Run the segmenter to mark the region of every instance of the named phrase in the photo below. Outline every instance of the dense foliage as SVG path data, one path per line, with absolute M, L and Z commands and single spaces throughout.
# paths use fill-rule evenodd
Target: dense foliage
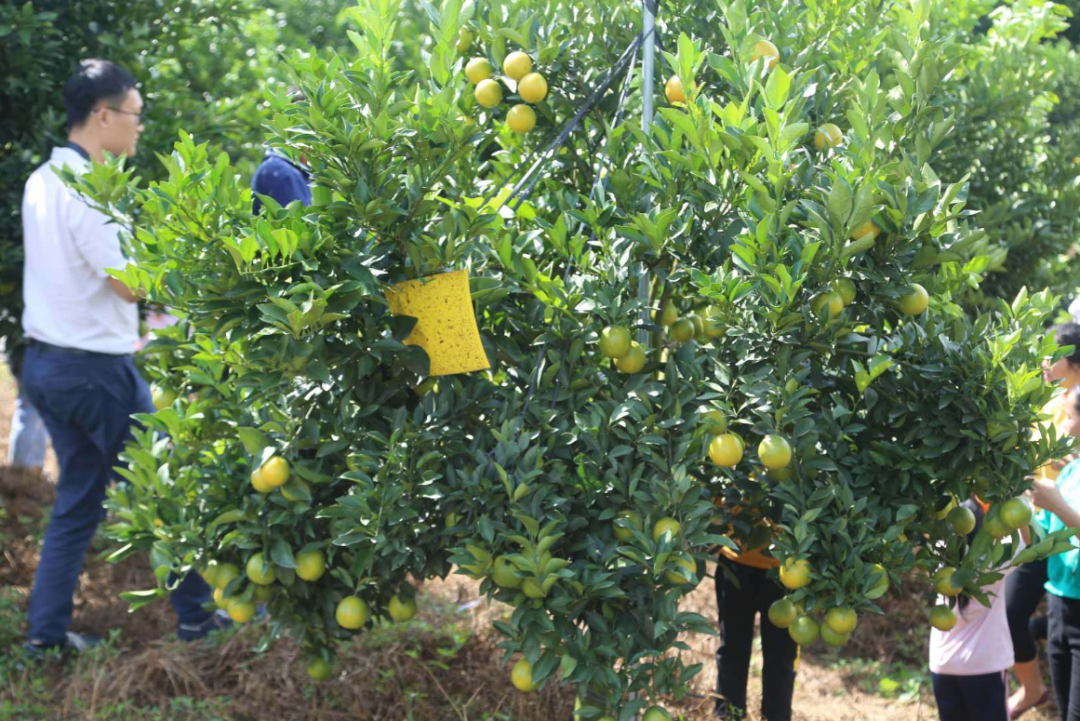
M 965 310 L 988 262 L 972 250 L 988 233 L 967 207 L 975 179 L 937 171 L 947 149 L 971 131 L 951 100 L 967 56 L 929 2 L 686 3 L 661 8 L 657 122 L 640 130 L 641 81 L 617 73 L 639 30 L 637 7 L 561 0 L 424 5 L 426 24 L 393 0 L 365 0 L 347 51 L 291 55 L 288 63 L 307 99 L 291 103 L 280 86 L 267 89 L 269 142 L 312 168 L 315 203 L 251 214 L 251 194 L 229 155 L 185 133 L 149 189 L 118 161 L 74 181 L 122 222 L 133 265 L 118 275 L 183 318 L 152 342 L 147 364 L 164 401 L 126 455 L 130 485 L 111 494 L 118 557 L 147 548 L 163 585 L 171 570 L 205 572 L 234 617 L 244 617 L 255 600 L 269 603 L 273 633 L 290 630 L 304 640 L 314 678 L 327 674 L 335 643 L 355 630 L 338 612 L 342 600 L 378 617 L 407 618 L 416 581 L 459 569 L 516 611 L 498 628 L 537 684 L 557 673 L 580 689 L 584 716 L 629 718 L 661 693 L 681 693 L 697 669 L 680 663 L 680 633 L 708 630 L 708 620 L 678 609 L 719 545 L 774 543 L 805 627 L 835 607 L 875 613 L 875 601 L 910 568 L 957 568 L 950 582 L 977 598 L 1006 561 L 1013 525 L 967 544 L 950 506 L 976 492 L 997 510 L 1021 491 L 1031 470 L 1067 447 L 1051 434 L 1029 444 L 1029 429 L 1055 390 L 1041 381 L 1040 362 L 1061 353 L 1043 331 L 1057 298 L 1024 291 Z M 383 294 L 396 283 L 465 267 L 491 371 L 429 379 L 429 356 L 406 341 L 415 321 L 390 315 Z M 503 102 L 482 108 L 464 71 L 468 58 L 482 55 L 497 70 L 511 52 L 526 51 L 549 85 L 532 132 L 513 132 L 509 110 L 525 91 L 501 79 Z M 603 94 L 523 196 L 504 207 L 509 187 L 594 91 Z M 1025 552 L 1029 558 L 1061 548 L 1051 537 Z

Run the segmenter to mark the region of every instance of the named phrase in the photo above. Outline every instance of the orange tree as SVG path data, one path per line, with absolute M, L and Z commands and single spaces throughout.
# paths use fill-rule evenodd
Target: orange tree
M 852 621 L 913 566 L 953 574 L 945 582 L 977 597 L 1005 562 L 1023 513 L 1012 504 L 1030 470 L 1066 447 L 1051 435 L 1029 444 L 1027 431 L 1054 390 L 1041 383 L 1040 362 L 1061 352 L 1040 332 L 1055 299 L 1027 292 L 972 317 L 955 301 L 985 267 L 958 251 L 981 232 L 964 212 L 965 178 L 938 179 L 932 161 L 953 127 L 934 93 L 957 61 L 933 35 L 928 2 L 908 9 L 859 0 L 818 5 L 728 3 L 664 19 L 663 85 L 672 90 L 649 131 L 613 119 L 641 106 L 610 68 L 633 53 L 630 10 L 563 3 L 430 7 L 423 68 L 396 59 L 397 2 L 373 0 L 362 5 L 350 54 L 290 61 L 309 100 L 295 104 L 271 90 L 270 142 L 310 164 L 315 184 L 313 207 L 276 207 L 255 218 L 228 158 L 185 135 L 165 163 L 166 178 L 143 191 L 117 162 L 95 168 L 79 185 L 125 225 L 133 264 L 117 274 L 128 284 L 177 309 L 183 322 L 159 334 L 148 354 L 163 405 L 127 452 L 129 485 L 110 494 L 118 557 L 147 548 L 163 585 L 171 572 L 203 571 L 234 618 L 247 619 L 256 600 L 269 604 L 272 634 L 291 629 L 308 649 L 313 679 L 332 674 L 333 647 L 372 617 L 411 617 L 415 581 L 457 571 L 481 580 L 481 591 L 515 608 L 500 630 L 517 686 L 526 691 L 558 674 L 579 689 L 582 716 L 628 718 L 666 692 L 682 693 L 698 668 L 681 663 L 682 633 L 709 630 L 708 620 L 678 608 L 718 544 L 773 542 L 794 607 L 796 640 L 812 642 L 823 619 L 831 642 L 846 642 Z M 390 316 L 383 294 L 391 285 L 453 268 L 469 268 L 473 304 L 491 368 L 483 373 L 429 379 L 430 358 L 407 340 L 414 319 Z M 508 207 L 508 181 L 583 103 L 582 127 Z M 995 524 L 968 548 L 961 541 L 968 519 L 948 506 L 976 492 L 993 504 Z M 511 131 L 508 109 L 533 105 L 536 129 Z M 548 98 L 523 78 L 521 50 L 548 82 Z M 627 27 L 623 46 L 598 46 L 607 28 Z M 1026 555 L 1044 555 L 1061 547 L 1050 537 Z M 137 604 L 161 593 L 130 593 Z

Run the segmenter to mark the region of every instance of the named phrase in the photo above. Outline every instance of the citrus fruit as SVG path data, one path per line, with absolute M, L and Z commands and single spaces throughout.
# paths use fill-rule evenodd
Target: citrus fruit
M 713 435 L 717 435 L 725 433 L 727 429 L 727 420 L 721 411 L 715 409 L 711 409 L 700 414 L 699 418 L 702 423 L 706 425 L 709 433 Z
M 659 706 L 654 706 L 649 708 L 642 717 L 642 721 L 671 721 L 671 716 L 665 709 Z
M 226 601 L 226 610 L 231 619 L 237 623 L 248 623 L 254 616 L 256 611 L 255 604 L 251 601 L 246 601 L 239 598 L 231 598 Z
M 325 573 L 326 567 L 325 556 L 321 550 L 315 549 L 298 554 L 295 559 L 296 563 L 296 575 L 303 580 L 311 582 L 317 581 Z
M 512 107 L 508 113 L 506 121 L 508 126 L 512 131 L 520 133 L 527 133 L 535 127 L 536 121 L 536 116 L 535 112 L 531 106 L 523 104 L 519 104 Z
M 900 298 L 898 302 L 899 307 L 902 313 L 909 316 L 919 315 L 927 309 L 929 302 L 929 297 L 927 292 L 924 287 L 916 283 L 910 286 L 907 293 Z
M 492 77 L 492 67 L 487 58 L 480 57 L 476 57 L 469 60 L 465 68 L 466 75 L 469 81 L 476 85 L 483 81 Z
M 838 633 L 826 623 L 820 625 L 819 629 L 821 639 L 830 646 L 838 648 L 844 646 L 850 638 L 851 633 L 843 634 Z
M 544 598 L 547 594 L 539 580 L 534 577 L 524 578 L 522 584 L 521 589 L 526 597 L 534 600 Z
M 287 460 L 279 456 L 273 456 L 264 463 L 259 470 L 262 483 L 271 488 L 277 488 L 286 483 L 290 475 L 290 467 Z
M 216 588 L 225 589 L 229 583 L 240 575 L 239 568 L 234 564 L 230 563 L 218 564 L 218 570 L 214 578 Z
M 786 439 L 778 435 L 767 435 L 760 443 L 758 449 L 759 460 L 769 469 L 779 469 L 788 466 L 791 460 L 792 453 L 790 445 Z
M 253 597 L 256 601 L 265 603 L 271 599 L 274 594 L 273 588 L 270 586 L 256 586 L 253 592 Z
M 481 106 L 490 108 L 496 106 L 502 99 L 502 90 L 500 85 L 494 80 L 489 78 L 481 80 L 477 85 L 474 92 L 474 96 L 476 100 Z
M 882 597 L 888 592 L 889 586 L 889 577 L 884 567 L 880 564 L 874 564 L 871 569 L 871 576 L 878 574 L 877 579 L 866 594 L 866 598 L 872 600 Z
M 811 300 L 811 309 L 815 315 L 820 314 L 823 308 L 827 308 L 829 318 L 833 318 L 840 314 L 844 307 L 843 299 L 839 293 L 830 290 L 819 294 Z
M 417 611 L 417 605 L 414 598 L 401 599 L 397 594 L 391 598 L 387 608 L 390 617 L 396 622 L 406 622 L 412 619 L 415 615 Z
M 220 567 L 217 563 L 212 563 L 203 570 L 199 572 L 204 581 L 210 586 L 216 588 L 216 578 Z
M 217 607 L 223 610 L 225 609 L 227 604 L 227 600 L 224 594 L 224 590 L 219 588 L 215 588 L 213 592 L 213 599 Z
M 876 239 L 880 232 L 880 229 L 871 221 L 869 220 L 852 230 L 849 238 L 856 240 L 868 235 L 872 235 Z
M 780 58 L 780 54 L 778 48 L 770 40 L 759 40 L 753 47 L 751 58 L 751 62 L 755 61 L 763 57 L 767 58 L 767 67 L 771 69 L 777 65 Z
M 259 585 L 271 585 L 275 580 L 275 572 L 272 564 L 266 561 L 262 553 L 256 553 L 250 557 L 246 565 L 246 575 L 252 583 Z
M 273 491 L 274 489 L 265 483 L 261 474 L 261 469 L 255 469 L 251 474 L 250 479 L 251 485 L 257 492 L 265 494 Z
M 789 559 L 784 562 L 779 571 L 779 577 L 782 585 L 791 590 L 796 590 L 809 584 L 811 580 L 811 567 L 809 561 L 805 559 Z
M 798 645 L 803 646 L 811 645 L 817 640 L 820 631 L 819 626 L 810 616 L 800 616 L 793 621 L 788 627 L 788 631 L 790 636 Z
M 674 302 L 669 298 L 664 304 L 661 310 L 659 320 L 661 325 L 666 327 L 672 325 L 678 318 L 678 310 Z
M 933 577 L 934 581 L 934 589 L 940 594 L 949 597 L 954 597 L 959 595 L 963 590 L 962 586 L 956 586 L 952 584 L 951 579 L 956 570 L 954 567 L 944 567 L 936 572 Z
M 670 533 L 673 537 L 678 535 L 681 529 L 681 524 L 675 518 L 665 517 L 657 521 L 654 525 L 652 537 L 655 543 L 659 541 L 665 533 Z
M 458 53 L 461 53 L 468 49 L 472 42 L 473 38 L 472 32 L 466 28 L 462 28 L 459 33 L 455 48 Z
M 601 331 L 598 344 L 600 352 L 607 357 L 612 358 L 619 358 L 627 354 L 630 349 L 631 343 L 631 335 L 629 330 L 624 326 L 608 326 Z
M 693 322 L 688 318 L 680 318 L 671 325 L 669 332 L 673 340 L 678 343 L 686 343 L 694 337 L 695 329 Z
M 340 626 L 346 629 L 355 630 L 360 628 L 366 624 L 370 617 L 370 610 L 365 600 L 352 596 L 341 599 L 335 610 L 335 619 Z
M 853 302 L 857 294 L 856 287 L 853 281 L 849 278 L 844 277 L 838 279 L 833 282 L 833 290 L 839 294 L 844 305 L 847 306 Z
M 840 145 L 843 141 L 843 135 L 841 130 L 837 125 L 830 123 L 826 123 L 819 127 L 815 133 L 814 140 L 815 148 L 820 151 L 827 147 L 834 148 Z
M 171 388 L 163 387 L 155 387 L 152 392 L 152 401 L 156 409 L 159 410 L 169 407 L 175 402 L 178 396 L 177 392 Z
M 1002 520 L 997 513 L 991 513 L 984 519 L 983 528 L 992 538 L 1002 538 L 1009 535 L 1013 531 Z
M 665 85 L 665 95 L 669 103 L 686 103 L 686 98 L 681 80 L 678 76 L 671 76 L 667 81 Z
M 632 529 L 642 531 L 642 523 L 639 515 L 635 511 L 625 509 L 618 512 L 616 516 L 616 521 L 622 519 L 622 528 L 617 522 L 614 526 L 614 534 L 617 540 L 621 542 L 626 542 L 632 539 L 634 534 Z
M 709 443 L 708 451 L 710 459 L 718 466 L 731 468 L 737 465 L 742 458 L 744 450 L 743 445 L 738 437 L 730 433 L 715 436 Z
M 856 628 L 857 622 L 857 616 L 854 610 L 849 607 L 843 606 L 831 608 L 826 614 L 824 627 L 829 628 L 838 635 L 848 635 Z
M 329 680 L 332 676 L 334 671 L 333 665 L 321 658 L 315 658 L 308 666 L 306 670 L 310 678 L 315 681 L 320 682 Z
M 548 85 L 544 76 L 536 72 L 530 72 L 521 79 L 518 83 L 518 93 L 522 100 L 526 102 L 535 104 L 541 102 L 546 96 L 548 92 Z
M 664 576 L 668 582 L 675 585 L 681 585 L 690 583 L 690 578 L 696 575 L 697 571 L 697 564 L 694 558 L 684 553 L 680 553 L 672 559 L 675 565 L 679 566 L 686 571 L 685 576 L 673 571 L 667 571 Z
M 512 668 L 511 676 L 512 684 L 520 691 L 528 693 L 533 692 L 539 687 L 533 682 L 533 668 L 531 663 L 525 659 L 519 659 Z
M 782 598 L 772 603 L 768 610 L 768 620 L 775 626 L 782 629 L 788 628 L 798 615 L 797 610 L 793 602 L 786 598 Z
M 635 374 L 639 372 L 644 368 L 646 360 L 645 353 L 641 345 L 636 341 L 632 341 L 629 349 L 626 354 L 614 360 L 614 364 L 619 371 L 628 374 Z
M 722 323 L 719 311 L 714 307 L 710 306 L 704 312 L 700 314 L 702 320 L 704 333 L 708 338 L 713 339 L 722 337 L 725 333 L 725 327 Z
M 530 73 L 532 66 L 532 60 L 529 55 L 521 51 L 516 51 L 506 56 L 504 60 L 503 67 L 504 74 L 508 77 L 516 81 L 520 80 Z
M 1017 530 L 1027 525 L 1031 522 L 1032 514 L 1031 509 L 1021 498 L 1013 498 L 1003 504 L 999 511 L 999 517 L 1002 523 L 1011 530 Z
M 976 523 L 976 518 L 974 513 L 968 508 L 960 506 L 951 510 L 945 519 L 955 534 L 963 536 L 969 534 L 975 529 Z
M 935 605 L 930 612 L 930 623 L 937 630 L 945 632 L 952 630 L 955 626 L 957 622 L 957 617 L 953 610 L 949 607 L 945 605 Z
M 492 570 L 492 578 L 495 584 L 502 588 L 517 588 L 521 586 L 523 579 L 515 575 L 516 567 L 504 556 L 498 556 L 494 562 Z

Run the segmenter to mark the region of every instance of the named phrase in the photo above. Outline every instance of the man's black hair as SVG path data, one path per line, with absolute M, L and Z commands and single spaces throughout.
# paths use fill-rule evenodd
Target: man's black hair
M 115 104 L 121 102 L 129 91 L 137 86 L 135 79 L 127 70 L 107 60 L 88 59 L 80 62 L 78 71 L 67 80 L 64 87 L 64 100 L 69 130 L 83 125 L 91 113 L 101 101 L 108 101 Z

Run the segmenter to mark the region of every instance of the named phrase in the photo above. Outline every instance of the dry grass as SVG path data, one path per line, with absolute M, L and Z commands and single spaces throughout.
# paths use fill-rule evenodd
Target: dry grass
M 552 683 L 535 696 L 516 693 L 510 684 L 490 621 L 507 613 L 506 606 L 468 603 L 477 599 L 476 582 L 458 576 L 423 584 L 420 615 L 405 627 L 379 627 L 341 648 L 337 678 L 317 686 L 307 681 L 298 645 L 289 639 L 278 640 L 266 651 L 256 652 L 264 627 L 254 626 L 215 642 L 183 644 L 168 640 L 176 624 L 168 603 L 161 602 L 131 614 L 119 591 L 152 587 L 154 582 L 145 559 L 134 556 L 115 566 L 102 563 L 91 550 L 77 596 L 73 629 L 117 637 L 107 648 L 69 664 L 37 671 L 38 687 L 28 674 L 0 677 L 0 719 L 144 719 L 134 708 L 164 708 L 171 699 L 211 700 L 227 719 L 291 721 L 350 719 L 461 721 L 491 718 L 537 721 L 572 718 L 573 692 Z M 843 654 L 817 647 L 802 658 L 794 702 L 796 721 L 907 721 L 937 718 L 930 690 L 915 673 L 909 702 L 878 693 L 879 685 L 900 669 L 926 670 L 926 588 L 913 582 L 890 600 L 884 616 L 861 619 L 859 631 Z M 0 551 L 0 591 L 24 608 L 31 587 L 45 509 L 51 503 L 55 461 L 51 456 L 44 478 L 0 467 Z M 689 698 L 667 704 L 688 719 L 712 719 L 710 694 L 715 684 L 715 636 L 690 636 L 687 663 L 704 663 Z M 5 453 L 13 396 L 10 378 L 0 377 L 0 454 Z M 686 599 L 686 608 L 716 618 L 715 599 L 710 578 Z M 46 715 L 4 715 L 5 703 L 17 704 L 33 687 L 46 704 Z M 755 650 L 749 693 L 752 720 L 761 704 L 760 651 Z M 1025 715 L 1027 721 L 1049 721 L 1052 711 Z

